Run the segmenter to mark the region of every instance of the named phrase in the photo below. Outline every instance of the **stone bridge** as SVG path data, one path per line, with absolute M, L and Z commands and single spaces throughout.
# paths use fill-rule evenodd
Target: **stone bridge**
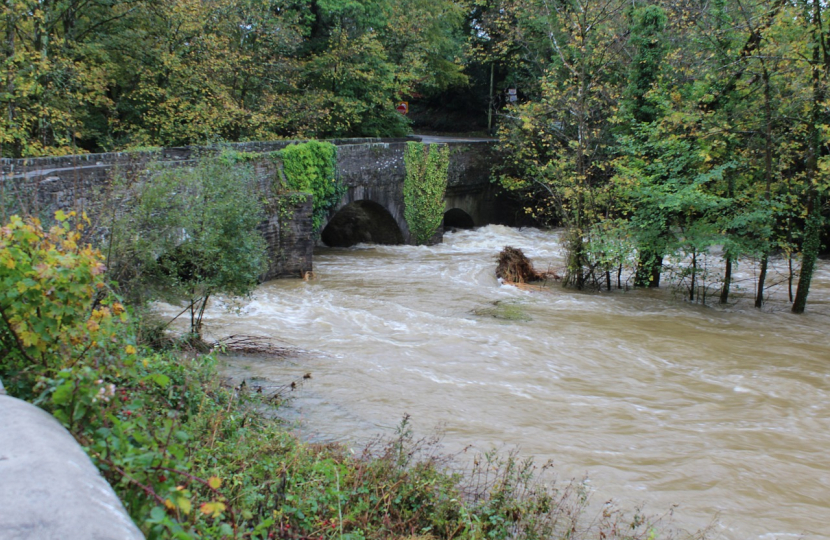
M 398 142 L 344 145 L 338 148 L 338 179 L 349 188 L 322 228 L 321 240 L 325 245 L 346 247 L 359 242 L 387 244 L 409 244 L 414 243 L 404 216 L 403 184 L 405 175 L 404 156 L 406 142 Z M 450 163 L 445 201 L 445 228 L 465 228 L 506 221 L 508 217 L 496 194 L 495 187 L 490 181 L 490 172 L 495 160 L 492 142 L 481 139 L 458 139 L 426 137 L 424 142 L 431 144 L 447 144 L 450 148 Z M 444 230 L 440 228 L 432 242 L 440 242 Z
M 264 278 L 297 277 L 312 269 L 313 250 L 318 241 L 330 246 L 349 246 L 359 242 L 387 244 L 408 244 L 413 242 L 404 216 L 403 187 L 405 169 L 403 156 L 407 141 L 419 138 L 412 137 L 404 139 L 339 139 L 330 141 L 337 146 L 337 172 L 339 180 L 347 186 L 347 192 L 328 217 L 318 240 L 313 233 L 311 222 L 311 197 L 292 197 L 291 218 L 272 214 L 260 227 L 268 243 L 270 267 Z M 266 154 L 302 140 L 229 144 L 219 147 L 201 147 L 171 148 L 153 152 L 127 152 L 39 158 L 0 160 L 0 212 L 21 211 L 46 217 L 59 209 L 85 210 L 93 215 L 116 175 L 142 174 L 150 161 L 160 162 L 166 166 L 181 166 L 194 162 L 197 156 L 227 148 L 241 152 Z M 496 188 L 490 181 L 490 170 L 497 159 L 492 141 L 484 139 L 454 139 L 423 136 L 423 142 L 430 144 L 448 144 L 451 153 L 448 183 L 445 198 L 444 228 L 468 228 L 493 223 L 510 223 L 510 211 L 502 199 L 497 198 Z M 277 181 L 278 173 L 272 160 L 253 160 L 258 180 L 263 187 Z M 439 229 L 432 241 L 441 242 L 443 229 Z

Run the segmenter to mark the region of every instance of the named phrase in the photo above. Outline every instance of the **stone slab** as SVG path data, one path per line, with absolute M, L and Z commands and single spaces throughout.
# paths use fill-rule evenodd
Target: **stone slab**
M 121 502 L 86 454 L 67 430 L 46 412 L 26 402 L 0 394 L 0 540 L 143 540 L 144 536 L 128 516 Z

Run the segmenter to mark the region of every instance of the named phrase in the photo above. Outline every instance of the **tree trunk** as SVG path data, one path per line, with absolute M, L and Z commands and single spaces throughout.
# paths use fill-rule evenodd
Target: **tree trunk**
M 585 247 L 583 242 L 581 233 L 575 230 L 570 231 L 571 237 L 569 242 L 568 275 L 564 283 L 570 285 L 581 291 L 585 286 L 585 277 L 583 269 L 583 265 L 585 257 Z
M 206 293 L 202 300 L 202 302 L 198 314 L 196 318 L 194 332 L 197 337 L 201 340 L 202 334 L 202 325 L 204 313 L 211 293 Z
M 196 320 L 195 309 L 196 309 L 195 304 L 196 300 L 191 300 L 190 307 L 190 332 L 191 334 L 195 333 Z
M 659 288 L 660 284 L 661 275 L 663 262 L 663 257 L 661 254 L 655 261 L 651 268 L 651 279 L 649 283 L 649 288 Z
M 792 257 L 792 253 L 788 257 L 788 297 L 790 302 L 794 301 L 793 289 L 794 275 L 794 271 Z
M 802 249 L 802 262 L 797 289 L 792 308 L 792 312 L 796 314 L 800 314 L 804 312 L 811 281 L 820 245 L 821 218 L 818 211 L 814 208 L 818 205 L 814 203 L 809 214 L 805 231 L 805 237 Z
M 492 114 L 494 106 L 494 67 L 495 63 L 493 61 L 491 64 L 490 79 L 490 87 L 488 105 L 488 112 L 487 116 L 488 126 L 487 130 L 488 136 L 492 136 Z
M 727 251 L 726 257 L 724 277 L 724 281 L 720 296 L 719 303 L 722 304 L 727 304 L 729 296 L 732 277 L 732 272 L 733 264 L 731 255 Z
M 691 280 L 689 296 L 689 301 L 694 301 L 695 297 L 695 290 L 697 267 L 697 252 L 693 252 L 692 267 Z
M 766 277 L 768 266 L 768 256 L 765 252 L 762 257 L 761 264 L 756 293 L 755 303 L 755 307 L 759 309 L 762 308 L 764 301 L 764 296 L 763 298 Z
M 804 312 L 814 269 L 820 245 L 821 222 L 822 222 L 819 196 L 812 184 L 818 173 L 818 159 L 821 151 L 820 136 L 821 110 L 823 106 L 824 96 L 821 79 L 822 67 L 827 65 L 827 53 L 824 49 L 824 38 L 821 20 L 821 3 L 813 1 L 812 5 L 813 9 L 813 39 L 812 72 L 813 94 L 811 126 L 810 125 L 811 145 L 807 168 L 808 176 L 808 215 L 802 247 L 802 264 L 796 293 L 792 308 L 793 313 L 800 314 Z
M 772 167 L 772 144 L 771 127 L 772 121 L 770 88 L 769 73 L 762 58 L 764 88 L 765 126 L 765 176 L 766 180 L 765 195 L 768 203 L 771 199 Z M 765 282 L 768 268 L 769 248 L 767 247 L 762 256 L 760 273 L 756 292 L 755 307 L 761 309 L 764 302 L 764 294 Z M 767 239 L 768 244 L 771 239 Z
M 643 250 L 640 254 L 635 276 L 635 287 L 642 287 L 657 288 L 659 287 L 663 261 L 663 257 L 655 252 L 650 250 Z

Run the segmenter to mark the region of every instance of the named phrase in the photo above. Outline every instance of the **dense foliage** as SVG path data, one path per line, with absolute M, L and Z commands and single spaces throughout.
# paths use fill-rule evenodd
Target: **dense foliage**
M 307 192 L 313 194 L 313 206 L 312 221 L 315 234 L 319 234 L 323 224 L 329 213 L 340 201 L 346 189 L 336 178 L 336 147 L 330 143 L 313 140 L 299 144 L 293 144 L 278 152 L 280 158 L 285 179 L 285 187 L 292 191 Z
M 565 226 L 569 258 L 565 283 L 580 288 L 611 284 L 613 272 L 619 286 L 659 286 L 663 275 L 702 302 L 708 289 L 718 288 L 720 302 L 728 303 L 734 266 L 748 260 L 759 261 L 754 303 L 761 308 L 771 261 L 783 255 L 794 312 L 804 311 L 811 273 L 798 268 L 811 269 L 828 231 L 828 75 L 830 68 L 826 6 L 810 0 L 719 0 L 699 6 L 670 0 L 438 0 L 215 0 L 114 0 L 9 0 L 0 6 L 0 144 L 3 156 L 15 157 L 112 149 L 282 137 L 370 136 L 406 134 L 410 121 L 393 110 L 396 100 L 414 100 L 416 111 L 448 129 L 463 131 L 470 125 L 446 126 L 446 118 L 487 120 L 497 132 L 507 160 L 499 180 L 540 224 Z M 700 259 L 717 262 L 720 270 L 696 268 Z
M 3 373 L 23 373 L 33 370 L 51 373 L 65 365 L 81 363 L 90 358 L 111 358 L 134 348 L 134 343 L 120 341 L 126 309 L 109 294 L 104 277 L 104 262 L 99 252 L 80 243 L 81 232 L 88 223 L 85 215 L 80 219 L 73 213 L 58 212 L 55 226 L 46 231 L 37 219 L 24 220 L 14 215 L 0 230 L 0 355 Z M 12 389 L 17 384 L 11 379 Z
M 404 157 L 406 172 L 404 183 L 404 213 L 411 234 L 417 244 L 424 244 L 430 240 L 441 225 L 444 212 L 444 199 L 448 178 L 449 156 L 449 146 L 435 144 L 427 145 L 416 142 L 408 142 Z
M 264 218 L 263 201 L 251 164 L 220 155 L 200 158 L 194 165 L 177 167 L 161 163 L 151 164 L 148 172 L 149 178 L 121 179 L 115 186 L 111 208 L 108 255 L 111 274 L 121 285 L 121 289 L 136 304 L 158 297 L 184 305 L 184 312 L 190 313 L 190 333 L 200 338 L 202 317 L 211 295 L 218 294 L 244 296 L 253 290 L 266 269 L 265 240 L 256 228 Z
M 417 93 L 432 93 L 467 80 L 461 71 L 463 4 L 448 1 L 437 7 L 422 0 L 298 0 L 89 0 L 9 0 L 0 4 L 0 142 L 3 157 L 51 155 L 150 145 L 169 146 L 231 140 L 264 140 L 282 137 L 365 136 L 399 135 L 409 130 L 406 118 L 395 112 L 395 101 Z
M 498 88 L 518 87 L 519 100 L 500 109 L 499 139 L 508 159 L 498 179 L 540 223 L 565 226 L 569 257 L 567 283 L 577 287 L 658 286 L 664 274 L 692 300 L 705 302 L 708 294 L 728 303 L 734 265 L 757 261 L 756 307 L 763 306 L 769 261 L 785 259 L 784 282 L 789 282 L 793 311 L 803 312 L 813 263 L 827 229 L 830 143 L 830 113 L 826 101 L 830 63 L 826 6 L 807 0 L 738 2 L 723 0 L 697 6 L 665 0 L 642 2 L 578 0 L 563 2 L 500 0 L 478 0 L 470 38 L 478 59 L 495 64 L 502 76 Z M 797 254 L 804 261 L 798 274 Z

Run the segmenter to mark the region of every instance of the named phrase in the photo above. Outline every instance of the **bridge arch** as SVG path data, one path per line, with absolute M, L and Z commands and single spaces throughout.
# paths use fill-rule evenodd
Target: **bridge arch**
M 476 224 L 472 216 L 464 210 L 459 208 L 451 208 L 444 213 L 443 223 L 445 231 L 456 229 L 470 229 L 474 228 Z
M 382 205 L 372 200 L 362 199 L 350 202 L 339 208 L 322 229 L 321 240 L 324 244 L 330 247 L 349 247 L 359 243 L 367 243 L 387 245 L 405 244 L 404 234 L 392 213 Z

